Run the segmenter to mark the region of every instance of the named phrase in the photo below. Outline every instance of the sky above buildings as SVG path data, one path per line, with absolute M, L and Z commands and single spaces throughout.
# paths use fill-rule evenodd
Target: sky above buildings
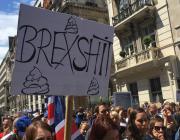
M 17 27 L 18 19 L 19 7 L 20 3 L 26 4 L 29 5 L 34 5 L 34 4 L 36 0 L 0 0 L 0 63 L 1 63 L 4 57 L 8 50 L 9 45 L 8 40 L 8 36 L 13 36 L 17 34 Z

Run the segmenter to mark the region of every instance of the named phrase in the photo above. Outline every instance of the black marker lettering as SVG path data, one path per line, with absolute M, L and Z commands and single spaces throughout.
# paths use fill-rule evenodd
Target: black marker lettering
M 42 32 L 41 39 L 41 43 L 39 48 L 38 46 L 39 50 L 37 59 L 36 64 L 38 64 L 40 55 L 40 52 L 42 54 L 43 53 L 49 66 L 52 67 L 51 63 L 49 61 L 44 49 L 45 47 L 46 49 L 47 45 L 48 47 L 51 41 L 51 33 L 49 32 L 50 31 L 44 28 L 40 30 L 39 29 L 38 33 L 41 32 Z M 48 33 L 49 37 L 49 42 L 45 45 L 43 45 L 43 40 L 46 40 L 42 38 L 44 38 L 44 31 L 46 31 Z
M 67 52 L 59 62 L 62 63 L 62 62 L 67 55 L 69 56 L 69 59 L 72 72 L 73 72 L 73 69 L 70 55 L 70 51 L 75 43 L 79 36 L 79 35 L 76 36 L 70 48 L 68 46 L 66 35 L 64 34 L 65 39 L 67 48 Z M 60 64 L 56 65 L 55 69 L 59 66 L 59 65 Z
M 56 35 L 60 34 L 64 34 L 64 32 L 54 32 L 54 38 L 53 49 L 52 54 L 51 63 L 54 64 L 62 65 L 62 66 L 64 65 L 60 62 L 55 62 L 54 59 L 53 59 L 55 54 L 54 53 L 55 51 L 60 50 L 65 51 L 65 49 L 57 46 L 56 46 L 55 42 L 56 44 Z
M 96 61 L 95 65 L 94 74 L 96 74 L 96 68 L 98 60 L 98 55 L 96 57 Z M 97 54 L 98 54 L 99 54 L 101 42 L 99 42 Z
M 76 63 L 75 62 L 75 57 L 73 61 L 73 65 L 75 69 L 75 70 L 79 71 L 83 71 L 86 67 L 87 65 L 87 61 L 85 56 L 81 50 L 80 46 L 80 42 L 84 40 L 85 41 L 89 44 L 89 42 L 87 38 L 83 37 L 81 37 L 80 39 L 79 37 L 78 44 L 78 48 L 80 52 L 84 58 L 85 62 L 85 65 L 81 67 L 79 65 L 78 67 Z
M 106 67 L 106 72 L 105 76 L 107 76 L 107 72 L 109 63 L 109 59 L 110 49 L 112 43 L 110 41 L 109 43 L 108 50 L 108 54 Z
M 24 25 L 20 27 L 19 30 L 20 30 L 24 29 L 24 33 L 22 45 L 21 50 L 21 56 L 20 60 L 15 60 L 22 63 L 26 63 L 31 61 L 34 57 L 36 53 L 36 49 L 35 45 L 30 41 L 32 41 L 36 38 L 37 34 L 37 32 L 36 28 L 32 27 L 34 26 L 26 25 Z M 26 58 L 26 61 L 25 58 L 22 56 L 26 56 L 26 57 L 28 56 L 26 55 L 24 53 L 25 46 L 26 47 L 30 47 L 32 48 L 32 52 L 30 56 L 29 54 L 28 58 Z M 30 32 L 27 32 L 31 29 L 35 32 L 34 36 L 28 40 L 27 37 L 29 35 L 26 35 Z M 28 45 L 26 44 L 30 44 L 30 46 Z
M 104 43 L 102 56 L 101 61 L 100 69 L 99 74 L 100 75 L 102 75 L 102 73 L 103 61 L 104 57 L 106 46 L 108 44 Z

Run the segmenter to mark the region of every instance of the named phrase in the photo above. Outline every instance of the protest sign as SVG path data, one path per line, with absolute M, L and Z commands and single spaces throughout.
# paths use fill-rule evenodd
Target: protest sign
M 176 90 L 176 102 L 180 102 L 180 90 Z
M 22 5 L 20 7 L 18 29 L 16 54 L 15 61 L 15 65 L 12 77 L 11 90 L 11 94 L 15 95 L 18 94 L 51 95 L 74 95 L 78 96 L 103 95 L 107 94 L 110 71 L 112 52 L 112 43 L 114 31 L 114 28 L 107 25 L 84 19 L 74 16 L 62 13 L 55 12 L 30 6 Z
M 113 93 L 113 101 L 115 106 L 121 106 L 127 109 L 127 108 L 132 106 L 132 102 L 131 93 L 129 92 L 115 92 L 117 93 Z

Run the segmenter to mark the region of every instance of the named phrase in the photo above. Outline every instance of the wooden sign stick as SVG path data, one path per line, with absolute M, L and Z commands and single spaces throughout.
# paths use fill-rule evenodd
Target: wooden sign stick
M 66 96 L 66 107 L 65 122 L 65 127 L 64 136 L 64 140 L 71 140 L 71 133 L 72 119 L 72 115 L 73 101 L 73 96 Z

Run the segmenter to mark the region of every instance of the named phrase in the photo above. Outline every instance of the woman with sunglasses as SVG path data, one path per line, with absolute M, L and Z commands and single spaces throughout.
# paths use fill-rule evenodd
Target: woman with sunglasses
M 147 115 L 143 108 L 136 108 L 138 109 L 134 109 L 130 114 L 128 123 L 127 127 L 126 138 L 123 140 L 150 140 L 150 138 L 148 134 L 147 136 L 148 124 L 148 120 Z
M 166 136 L 165 135 L 166 131 L 166 127 L 164 127 L 164 122 L 163 118 L 160 117 L 160 116 L 156 116 L 150 120 L 150 128 L 149 133 L 152 138 L 152 140 L 166 140 Z

